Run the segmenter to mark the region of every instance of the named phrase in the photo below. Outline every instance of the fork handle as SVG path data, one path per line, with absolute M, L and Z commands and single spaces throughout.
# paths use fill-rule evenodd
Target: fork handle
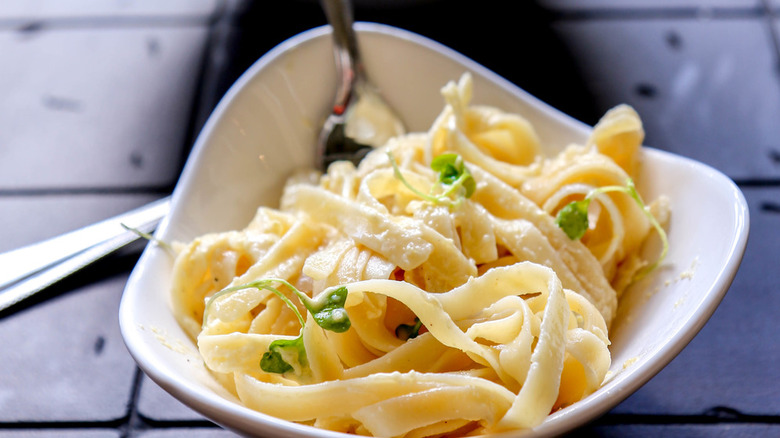
M 0 272 L 0 288 L 6 287 L 36 273 L 84 251 L 91 247 L 123 234 L 133 237 L 133 233 L 124 229 L 120 224 L 139 229 L 152 222 L 156 224 L 169 210 L 170 198 L 166 197 L 131 211 L 68 233 L 55 237 L 45 241 L 0 254 L 0 264 L 3 268 Z
M 338 76 L 341 81 L 336 100 L 336 106 L 340 105 L 345 108 L 349 100 L 353 84 L 361 78 L 363 74 L 362 64 L 358 46 L 356 34 L 353 28 L 353 16 L 351 2 L 347 0 L 321 0 L 321 5 L 333 30 L 334 54 Z

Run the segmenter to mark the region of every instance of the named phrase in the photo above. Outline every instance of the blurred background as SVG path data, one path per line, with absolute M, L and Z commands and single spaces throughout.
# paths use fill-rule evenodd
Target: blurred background
M 703 161 L 730 176 L 744 192 L 751 208 L 751 237 L 743 264 L 732 288 L 709 323 L 677 359 L 635 394 L 598 421 L 574 433 L 599 436 L 780 436 L 780 378 L 777 318 L 780 249 L 780 157 L 780 0 L 590 0 L 482 1 L 444 0 L 355 0 L 355 20 L 386 23 L 429 37 L 475 60 L 544 101 L 586 123 L 594 125 L 606 110 L 622 102 L 635 106 L 645 124 L 647 145 Z M 0 12 L 0 251 L 14 249 L 131 209 L 171 193 L 196 135 L 217 102 L 238 76 L 269 49 L 300 32 L 326 23 L 317 1 L 185 0 L 2 0 Z M 138 248 L 127 249 L 46 290 L 34 299 L 0 313 L 0 437 L 191 437 L 232 436 L 169 396 L 141 373 L 123 346 L 116 315 L 124 283 L 138 256 Z

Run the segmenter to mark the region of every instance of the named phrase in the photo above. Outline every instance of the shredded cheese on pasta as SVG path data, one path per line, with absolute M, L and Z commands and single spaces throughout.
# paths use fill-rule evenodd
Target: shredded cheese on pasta
M 608 328 L 616 312 L 619 295 L 645 263 L 638 251 L 652 229 L 641 208 L 623 193 L 599 194 L 589 211 L 591 227 L 581 240 L 571 240 L 555 223 L 554 214 L 572 200 L 582 199 L 592 188 L 623 183 L 637 173 L 643 132 L 639 118 L 632 108 L 622 105 L 604 115 L 586 145 L 571 145 L 556 157 L 546 158 L 532 125 L 521 116 L 494 108 L 470 105 L 472 82 L 468 74 L 442 88 L 446 106 L 427 133 L 402 134 L 368 155 L 358 167 L 346 162 L 335 162 L 324 175 L 300 174 L 289 179 L 278 210 L 262 207 L 246 229 L 201 236 L 182 248 L 175 261 L 172 294 L 173 311 L 183 328 L 195 339 L 207 368 L 248 407 L 284 419 L 336 431 L 372 436 L 407 437 L 475 434 L 530 428 L 539 425 L 551 412 L 579 401 L 600 387 L 610 366 Z M 336 286 L 345 286 L 348 293 L 344 306 L 352 326 L 341 334 L 321 329 L 290 289 L 278 288 L 307 321 L 302 330 L 295 311 L 279 296 L 263 288 L 245 288 L 214 297 L 223 289 L 270 278 L 283 279 L 313 298 Z M 425 193 L 436 185 L 436 174 L 430 167 L 432 159 L 444 153 L 459 154 L 475 181 L 475 190 L 469 198 L 442 205 L 424 200 L 401 182 L 390 161 L 410 185 Z M 306 358 L 284 353 L 293 370 L 280 373 L 263 371 L 259 363 L 273 341 L 294 339 L 301 334 Z M 418 321 L 419 335 L 406 339 L 396 334 L 397 328 Z

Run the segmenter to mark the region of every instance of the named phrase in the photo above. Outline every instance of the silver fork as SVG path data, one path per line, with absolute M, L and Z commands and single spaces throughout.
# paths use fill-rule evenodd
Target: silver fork
M 357 165 L 367 153 L 376 147 L 384 145 L 390 138 L 404 133 L 404 126 L 400 119 L 379 93 L 377 89 L 368 79 L 363 65 L 353 24 L 351 5 L 348 0 L 321 0 L 321 5 L 333 30 L 333 44 L 335 61 L 339 83 L 332 112 L 326 120 L 318 139 L 318 165 L 325 171 L 330 163 L 340 160 L 348 160 Z
M 321 4 L 333 29 L 334 51 L 339 82 L 333 111 L 328 117 L 318 138 L 318 164 L 325 171 L 330 163 L 340 160 L 348 160 L 356 164 L 373 148 L 382 145 L 391 137 L 404 132 L 403 124 L 366 77 L 360 56 L 354 30 L 350 3 L 346 0 L 322 0 Z M 126 229 L 123 224 L 142 232 L 151 232 L 170 209 L 170 197 L 166 197 L 126 213 L 45 241 L 0 254 L 0 312 L 58 281 L 138 239 L 138 233 Z

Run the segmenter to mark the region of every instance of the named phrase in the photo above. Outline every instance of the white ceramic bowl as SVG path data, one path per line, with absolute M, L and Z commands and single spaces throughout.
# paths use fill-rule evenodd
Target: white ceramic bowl
M 611 332 L 613 363 L 607 384 L 586 399 L 549 416 L 544 423 L 526 434 L 531 436 L 563 433 L 598 417 L 627 397 L 669 363 L 703 326 L 721 300 L 734 277 L 743 254 L 748 234 L 748 210 L 741 192 L 727 177 L 707 166 L 682 157 L 648 148 L 642 153 L 643 166 L 638 185 L 649 200 L 666 193 L 671 197 L 670 250 L 663 268 L 627 292 Z M 244 228 L 260 204 L 276 206 L 284 179 L 295 169 L 312 163 L 316 134 L 333 99 L 335 79 L 329 27 L 320 27 L 287 40 L 257 61 L 233 86 L 219 104 L 201 132 L 174 193 L 171 213 L 158 228 L 157 237 L 167 241 L 188 241 L 202 233 Z M 571 142 L 583 142 L 591 128 L 549 107 L 483 67 L 445 47 L 417 35 L 388 26 L 357 23 L 367 71 L 412 132 L 426 130 L 445 104 L 438 91 L 447 81 L 457 80 L 464 71 L 470 71 L 474 80 L 474 103 L 491 105 L 526 116 L 533 124 L 551 154 Z M 288 422 L 247 409 L 218 385 L 206 370 L 194 344 L 185 335 L 170 313 L 168 296 L 172 259 L 164 250 L 149 245 L 129 279 L 120 307 L 120 325 L 127 347 L 145 373 L 182 402 L 222 426 L 246 435 L 343 436 Z

